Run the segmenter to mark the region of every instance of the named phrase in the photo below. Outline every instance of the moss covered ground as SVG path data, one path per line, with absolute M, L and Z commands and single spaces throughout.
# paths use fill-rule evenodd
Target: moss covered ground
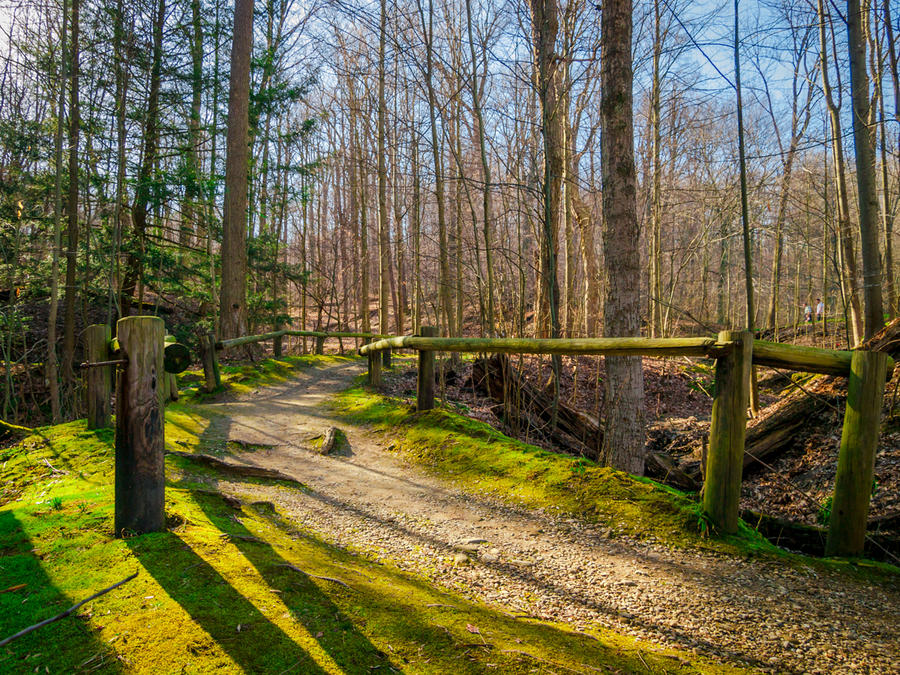
M 0 639 L 56 614 L 97 591 L 136 572 L 136 579 L 80 608 L 76 613 L 0 648 L 0 672 L 155 672 L 349 673 L 600 672 L 731 672 L 731 668 L 605 631 L 581 633 L 564 626 L 515 618 L 499 609 L 472 603 L 391 567 L 367 561 L 332 546 L 285 521 L 270 504 L 222 497 L 218 487 L 226 479 L 176 456 L 167 456 L 167 531 L 124 539 L 113 539 L 113 430 L 88 431 L 83 420 L 40 430 L 0 453 Z M 166 410 L 166 443 L 169 450 L 229 452 L 228 444 L 211 432 L 211 413 L 187 397 Z M 432 425 L 437 439 L 475 433 L 476 438 L 492 439 L 487 430 L 458 425 L 466 423 L 439 411 L 408 421 L 389 405 L 355 389 L 340 399 L 349 413 L 417 428 Z M 247 387 L 284 380 L 295 369 L 328 359 L 309 358 L 268 363 L 225 382 Z M 563 469 L 546 456 L 530 484 L 563 481 Z M 512 483 L 518 463 L 511 447 L 496 458 L 496 475 Z M 568 468 L 567 479 L 586 487 L 592 467 Z M 620 486 L 642 503 L 644 491 L 658 489 L 639 482 Z M 676 506 L 656 507 L 675 523 L 682 518 L 680 502 L 665 498 Z M 487 458 L 473 459 L 469 474 L 488 471 Z M 519 487 L 520 497 L 537 499 L 538 488 Z M 424 437 L 409 436 L 425 455 Z M 229 492 L 241 494 L 241 484 L 231 484 Z M 627 520 L 631 512 L 621 510 L 616 517 Z M 303 487 L 280 485 L 278 490 L 297 490 Z

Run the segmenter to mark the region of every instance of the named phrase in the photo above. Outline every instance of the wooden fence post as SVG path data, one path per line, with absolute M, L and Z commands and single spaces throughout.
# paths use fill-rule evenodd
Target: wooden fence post
M 879 435 L 888 354 L 878 352 L 854 351 L 852 357 L 847 396 L 829 529 L 826 544 L 826 556 L 857 556 L 863 553 L 874 472 L 875 457 Z
M 316 336 L 315 341 L 315 355 L 322 355 L 324 352 L 324 348 L 325 336 Z
M 433 351 L 427 351 L 419 350 L 418 355 L 417 398 L 417 411 L 429 410 L 434 408 L 434 363 L 435 359 Z M 437 337 L 437 331 L 434 326 L 422 326 L 419 333 L 421 337 Z
M 368 372 L 369 376 L 369 382 L 370 386 L 377 387 L 381 386 L 382 380 L 381 374 L 382 364 L 381 355 L 377 351 L 369 352 Z
M 109 366 L 87 368 L 85 372 L 85 378 L 87 405 L 87 429 L 93 429 L 107 428 L 111 425 L 110 402 L 113 369 Z M 88 326 L 85 333 L 85 356 L 88 363 L 104 362 L 110 359 L 109 344 L 111 336 L 110 326 L 99 324 Z
M 165 330 L 162 319 L 147 316 L 121 318 L 117 324 L 117 337 L 123 357 L 128 360 L 119 373 L 117 385 L 117 406 L 115 444 L 115 518 L 114 531 L 117 538 L 127 534 L 162 531 L 165 524 L 164 495 L 164 411 L 162 398 L 164 373 L 163 343 Z
M 713 404 L 703 497 L 703 510 L 717 529 L 724 534 L 737 532 L 738 527 L 740 498 L 747 412 L 749 401 L 750 374 L 752 362 L 753 336 L 751 332 L 722 331 L 717 338 L 720 343 L 733 342 L 716 361 L 716 389 Z
M 382 360 L 382 364 L 385 369 L 391 368 L 391 348 L 387 348 L 383 350 L 381 356 Z
M 200 336 L 199 341 L 205 379 L 204 386 L 204 390 L 209 393 L 217 389 L 221 384 L 221 380 L 215 345 L 215 338 L 214 333 L 210 332 Z
M 281 358 L 283 354 L 283 348 L 282 344 L 283 336 L 278 334 L 273 341 L 273 356 L 276 358 Z
M 178 385 L 176 375 L 173 373 L 167 373 L 168 384 L 167 401 L 179 401 L 179 396 Z

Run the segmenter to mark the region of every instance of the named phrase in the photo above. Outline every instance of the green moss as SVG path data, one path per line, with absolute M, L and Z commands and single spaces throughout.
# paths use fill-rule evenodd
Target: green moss
M 82 607 L 78 613 L 0 648 L 0 672 L 125 671 L 367 673 L 391 669 L 411 673 L 576 671 L 635 672 L 648 667 L 657 672 L 735 672 L 730 668 L 605 631 L 582 634 L 560 625 L 516 619 L 500 611 L 462 599 L 392 567 L 366 561 L 295 528 L 270 506 L 237 508 L 215 492 L 224 477 L 199 471 L 175 457 L 167 457 L 167 531 L 123 540 L 113 538 L 113 431 L 87 431 L 81 421 L 41 430 L 0 453 L 3 503 L 0 507 L 0 591 L 0 627 L 2 637 L 58 613 L 91 594 L 138 571 L 138 578 Z M 167 408 L 166 446 L 194 452 L 218 441 L 216 417 L 198 406 L 180 403 Z M 436 416 L 435 421 L 454 430 L 453 421 Z
M 712 536 L 696 497 L 643 477 L 636 477 L 597 464 L 589 460 L 550 452 L 508 437 L 482 422 L 440 409 L 417 413 L 404 401 L 381 396 L 362 386 L 357 386 L 338 394 L 332 401 L 337 412 L 353 423 L 366 424 L 390 436 L 392 444 L 406 455 L 438 474 L 452 479 L 465 488 L 486 492 L 499 498 L 576 516 L 605 525 L 613 536 L 622 535 L 654 540 L 674 546 L 707 549 L 737 555 L 760 554 L 805 561 L 810 559 L 790 556 L 742 522 L 737 535 L 722 537 Z

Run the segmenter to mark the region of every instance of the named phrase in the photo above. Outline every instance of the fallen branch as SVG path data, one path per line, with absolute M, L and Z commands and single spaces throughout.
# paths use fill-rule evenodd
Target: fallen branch
M 33 434 L 34 430 L 30 428 L 13 424 L 0 420 L 0 439 L 4 439 L 8 436 L 13 436 L 17 435 L 21 437 L 27 436 Z
M 0 648 L 19 638 L 42 627 L 66 617 L 88 602 L 108 593 L 116 588 L 137 577 L 138 572 L 135 573 L 124 579 L 92 595 L 71 607 L 65 611 L 55 616 L 28 627 L 19 632 L 0 641 Z
M 339 579 L 331 577 L 315 575 L 303 570 L 295 565 L 288 563 L 284 563 L 280 564 L 276 564 L 275 567 L 285 567 L 309 577 L 312 578 L 333 582 L 352 590 L 350 586 L 345 582 Z
M 43 461 L 51 470 L 52 474 L 68 475 L 68 471 L 61 470 L 56 468 L 44 457 Z

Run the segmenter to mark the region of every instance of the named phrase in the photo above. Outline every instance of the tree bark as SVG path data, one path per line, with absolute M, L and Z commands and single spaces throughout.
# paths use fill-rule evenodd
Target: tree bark
M 604 307 L 605 336 L 640 336 L 640 274 L 639 227 L 636 210 L 636 179 L 634 158 L 631 43 L 632 33 L 632 0 L 609 0 L 603 7 L 601 22 L 601 85 L 602 163 L 603 215 L 606 226 L 604 240 L 607 285 Z M 606 428 L 600 457 L 607 465 L 636 474 L 644 473 L 644 450 L 643 375 L 641 357 L 606 357 Z
M 248 159 L 248 143 L 250 64 L 253 36 L 253 12 L 254 0 L 236 0 L 231 63 L 225 185 L 225 200 L 223 217 L 222 268 L 220 304 L 220 333 L 223 338 L 237 337 L 247 333 L 246 277 L 247 273 L 246 226 Z
M 67 228 L 66 272 L 64 298 L 64 312 L 63 377 L 67 395 L 71 395 L 74 388 L 75 312 L 75 299 L 79 226 L 78 212 L 79 202 L 79 155 L 78 151 L 80 126 L 79 87 L 79 22 L 80 0 L 72 0 L 71 19 L 71 49 L 70 53 L 69 124 L 68 142 L 69 148 L 69 182 L 67 208 L 68 223 Z
M 878 239 L 878 208 L 876 194 L 875 163 L 873 135 L 869 128 L 870 109 L 869 84 L 866 63 L 866 42 L 863 37 L 861 22 L 863 18 L 859 0 L 848 0 L 847 22 L 852 100 L 852 112 L 855 153 L 860 237 L 862 262 L 864 307 L 864 338 L 869 339 L 884 326 L 881 264 Z

